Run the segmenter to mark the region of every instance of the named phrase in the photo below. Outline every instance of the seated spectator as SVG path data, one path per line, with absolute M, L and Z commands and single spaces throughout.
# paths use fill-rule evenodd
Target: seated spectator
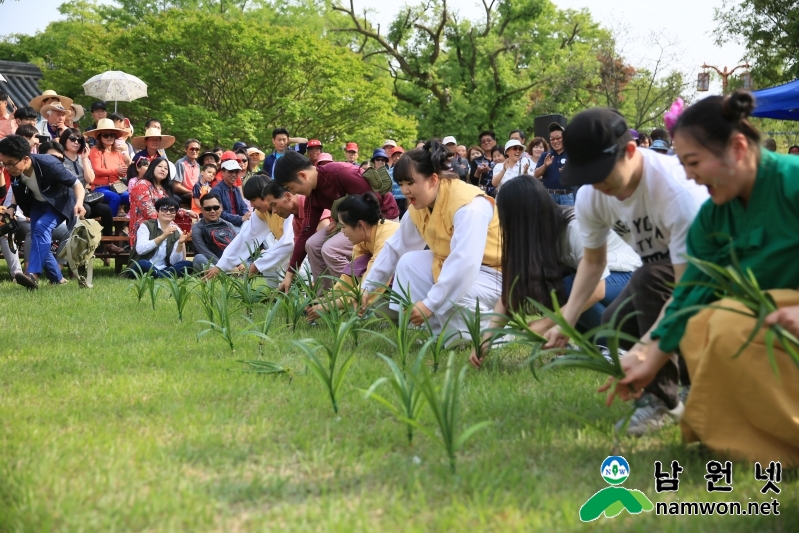
M 317 162 L 317 166 L 321 167 L 322 166 L 326 165 L 326 164 L 334 162 L 332 155 L 328 153 L 321 153 Z
M 222 207 L 219 197 L 212 193 L 206 193 L 199 200 L 202 210 L 202 216 L 198 222 L 191 227 L 192 242 L 195 253 L 193 264 L 194 270 L 198 272 L 204 271 L 208 265 L 215 265 L 227 247 L 233 241 L 238 231 L 228 222 L 221 219 Z
M 192 210 L 200 216 L 203 212 L 200 200 L 207 194 L 211 192 L 217 169 L 216 165 L 212 164 L 204 164 L 201 168 L 200 177 L 198 181 L 194 186 L 192 194 L 193 198 L 192 206 Z
M 133 156 L 133 161 L 137 160 L 141 157 L 145 157 L 151 161 L 159 157 L 167 159 L 164 151 L 175 143 L 175 137 L 170 135 L 163 135 L 160 126 L 160 122 L 151 119 L 143 136 L 132 137 L 131 143 L 136 150 L 140 150 Z
M 92 125 L 88 128 L 86 128 L 86 131 L 90 131 L 97 128 L 100 120 L 108 118 L 107 104 L 103 101 L 96 101 L 91 104 L 90 109 L 91 116 L 93 121 Z
M 145 273 L 149 272 L 153 277 L 158 278 L 187 275 L 193 272 L 192 263 L 186 260 L 186 248 L 185 244 L 187 237 L 174 222 L 176 216 L 180 208 L 178 201 L 172 197 L 165 197 L 157 199 L 154 206 L 158 218 L 147 220 L 138 227 L 136 242 L 131 252 L 129 269 L 134 272 Z
M 17 108 L 14 114 L 14 119 L 16 123 L 17 127 L 25 124 L 30 125 L 35 127 L 37 120 L 38 116 L 36 110 L 29 106 Z
M 389 160 L 388 156 L 382 148 L 374 149 L 373 155 L 370 161 L 372 167 L 376 169 L 382 168 L 388 164 Z
M 494 166 L 494 162 L 492 158 L 492 149 L 497 145 L 491 136 L 494 132 L 484 132 L 480 139 L 481 147 L 474 146 L 470 150 L 471 157 L 470 160 L 470 166 L 469 183 L 478 186 L 483 187 L 490 184 L 491 173 Z M 479 150 L 480 155 L 474 155 L 475 149 Z M 493 142 L 492 146 L 487 146 Z
M 65 122 L 68 110 L 59 103 L 52 103 L 46 105 L 41 108 L 41 113 L 45 120 L 41 121 L 36 127 L 40 135 L 49 139 L 58 139 L 63 131 L 68 128 Z
M 37 113 L 41 112 L 42 118 L 39 122 L 34 124 L 37 130 L 41 132 L 47 127 L 47 118 L 42 110 L 43 107 L 49 104 L 60 104 L 64 110 L 69 109 L 73 103 L 72 99 L 65 96 L 58 95 L 55 90 L 45 90 L 41 95 L 36 97 L 30 101 L 29 106 Z
M 247 174 L 251 175 L 259 171 L 260 165 L 264 162 L 265 158 L 265 154 L 260 150 L 256 147 L 253 146 L 246 149 L 246 153 L 248 157 L 248 165 L 246 169 L 245 177 L 247 177 Z
M 236 181 L 235 186 L 241 190 L 244 181 L 245 181 L 253 174 L 249 170 L 249 156 L 244 148 L 236 149 L 235 152 L 241 171 L 238 176 Z
M 214 165 L 218 167 L 220 160 L 221 155 L 220 155 L 213 151 L 208 151 L 201 154 L 198 159 L 200 165 L 202 166 L 210 164 Z
M 458 145 L 456 149 L 457 154 L 463 159 L 468 161 L 468 150 L 466 146 L 464 145 Z
M 133 190 L 138 181 L 143 177 L 150 165 L 150 161 L 145 158 L 141 158 L 129 166 L 127 174 L 129 196 Z
M 348 142 L 345 147 L 345 162 L 355 166 L 359 166 L 358 159 L 359 153 L 359 149 L 357 144 L 353 142 Z
M 73 103 L 67 110 L 67 115 L 65 119 L 65 123 L 68 128 L 79 128 L 79 122 L 83 117 L 85 113 L 83 106 Z
M 290 137 L 288 131 L 284 128 L 275 128 L 272 133 L 272 139 L 274 150 L 264 161 L 263 168 L 268 176 L 272 178 L 275 164 L 290 148 L 293 143 L 294 146 L 293 150 L 303 154 L 306 152 L 308 139 L 299 137 Z
M 239 268 L 241 264 L 247 262 L 253 250 L 264 248 L 259 257 L 250 264 L 249 275 L 262 274 L 270 287 L 277 287 L 286 269 L 294 247 L 294 218 L 292 214 L 284 218 L 273 212 L 266 198 L 266 192 L 271 182 L 268 177 L 262 174 L 255 174 L 243 187 L 245 196 L 254 208 L 255 216 L 251 218 L 250 222 L 242 226 L 241 230 L 225 249 L 214 267 L 209 269 L 204 279 L 210 279 L 224 271 L 229 272 Z
M 175 162 L 176 174 L 173 185 L 176 195 L 180 197 L 182 203 L 192 205 L 192 197 L 195 184 L 199 182 L 200 166 L 198 159 L 200 152 L 200 142 L 196 139 L 189 139 L 184 142 L 185 156 L 179 159 Z
M 108 118 L 113 121 L 115 127 L 125 132 L 122 137 L 122 139 L 125 143 L 126 148 L 125 150 L 132 160 L 136 152 L 132 145 L 128 140 L 133 135 L 133 129 L 129 120 L 124 117 L 125 116 L 120 113 L 115 112 L 108 115 Z
M 360 303 L 342 294 L 348 292 L 359 283 L 368 273 L 385 243 L 401 226 L 398 222 L 384 220 L 379 203 L 374 193 L 367 193 L 362 195 L 351 195 L 342 200 L 337 209 L 339 220 L 344 234 L 353 245 L 351 268 L 343 273 L 340 280 L 333 288 L 333 301 L 323 300 L 309 307 L 306 314 L 307 321 L 318 320 L 320 312 L 324 311 L 328 305 L 333 304 L 339 308 L 349 305 L 355 308 Z M 379 289 L 372 293 L 371 306 L 383 291 Z
M 502 165 L 494 168 L 492 178 L 492 185 L 499 190 L 500 186 L 521 175 L 526 175 L 531 166 L 531 161 L 527 158 L 523 158 L 524 146 L 520 141 L 514 139 L 507 141 L 505 147 L 505 160 Z
M 95 175 L 94 190 L 103 194 L 115 217 L 119 213 L 120 205 L 129 205 L 129 195 L 124 184 L 119 180 L 126 177 L 128 166 L 131 162 L 124 143 L 116 144 L 117 140 L 122 138 L 125 132 L 115 127 L 112 120 L 106 118 L 100 119 L 96 128 L 86 133 L 86 136 L 96 140 L 96 145 L 90 149 L 89 158 Z
M 310 139 L 307 144 L 307 156 L 313 165 L 317 165 L 319 159 L 322 153 L 323 147 L 322 142 L 316 139 Z
M 540 159 L 541 155 L 545 152 L 549 151 L 550 148 L 548 142 L 542 137 L 534 137 L 530 142 L 528 146 L 527 151 L 534 165 L 536 165 Z
M 468 161 L 457 153 L 457 143 L 456 138 L 452 136 L 448 136 L 443 139 L 442 144 L 444 144 L 453 156 L 450 161 L 450 165 L 454 173 L 463 181 L 467 181 L 470 169 Z
M 251 215 L 245 203 L 241 193 L 236 183 L 242 171 L 241 166 L 238 160 L 228 160 L 223 162 L 221 167 L 222 181 L 213 188 L 212 192 L 221 199 L 222 206 L 223 210 L 222 215 L 222 219 L 228 221 L 235 227 L 238 233 L 244 222 L 248 221 Z
M 131 247 L 135 246 L 136 236 L 140 225 L 149 220 L 157 219 L 158 213 L 155 207 L 155 202 L 159 199 L 167 197 L 173 198 L 173 191 L 169 165 L 167 160 L 159 157 L 152 161 L 144 175 L 137 183 L 130 195 L 131 206 L 130 211 L 130 226 L 129 233 Z M 198 215 L 191 211 L 180 209 L 177 214 L 197 219 Z
M 14 117 L 8 110 L 9 97 L 7 93 L 1 90 L 0 91 L 0 139 L 16 133 L 17 123 L 14 119 Z

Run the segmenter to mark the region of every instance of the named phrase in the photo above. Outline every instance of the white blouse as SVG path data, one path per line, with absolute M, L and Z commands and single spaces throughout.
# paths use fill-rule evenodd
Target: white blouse
M 163 240 L 160 245 L 156 244 L 154 239 L 150 241 L 150 237 L 149 227 L 145 224 L 141 224 L 137 230 L 136 251 L 139 255 L 144 255 L 156 249 L 155 253 L 149 261 L 156 269 L 163 270 L 167 268 L 166 260 L 167 250 L 167 239 Z M 177 251 L 178 247 L 177 242 L 170 257 L 170 263 L 174 265 L 185 259 L 185 248 L 181 251 Z M 180 228 L 175 233 L 181 234 Z

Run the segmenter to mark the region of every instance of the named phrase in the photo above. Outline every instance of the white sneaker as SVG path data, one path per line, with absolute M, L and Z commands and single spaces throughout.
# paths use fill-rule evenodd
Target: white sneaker
M 684 406 L 681 400 L 675 408 L 670 410 L 662 400 L 654 394 L 649 393 L 645 393 L 642 397 L 635 402 L 636 408 L 631 418 L 627 429 L 627 433 L 632 435 L 639 436 L 655 431 L 672 424 L 680 419 L 684 410 Z M 625 420 L 624 418 L 616 423 L 616 429 L 620 430 Z

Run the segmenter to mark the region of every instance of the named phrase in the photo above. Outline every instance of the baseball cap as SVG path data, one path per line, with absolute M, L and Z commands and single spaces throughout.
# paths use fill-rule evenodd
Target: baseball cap
M 226 160 L 221 164 L 221 168 L 225 170 L 234 170 L 238 171 L 241 170 L 241 166 L 238 160 Z
M 307 144 L 307 148 L 317 147 L 321 148 L 322 144 L 319 140 L 315 139 L 310 139 Z
M 102 101 L 96 101 L 90 106 L 90 111 L 93 112 L 97 110 L 107 110 L 106 103 Z
M 519 140 L 515 139 L 511 139 L 506 142 L 504 149 L 506 151 L 510 148 L 516 146 L 522 147 L 524 150 L 524 146 Z
M 245 149 L 247 148 L 247 144 L 242 141 L 238 141 L 233 144 L 232 149 L 234 151 L 241 149 Z
M 358 151 L 358 146 L 356 143 L 352 142 L 348 143 L 347 143 L 345 147 L 345 151 Z
M 446 145 L 451 144 L 457 144 L 456 138 L 453 136 L 448 136 L 443 138 L 442 144 Z
M 617 111 L 606 108 L 592 108 L 577 114 L 568 125 L 564 133 L 563 146 L 569 159 L 563 167 L 560 177 L 561 184 L 568 187 L 599 183 L 607 178 L 618 160 L 618 154 L 632 138 L 625 120 Z
M 385 140 L 382 146 L 385 148 L 387 146 L 396 147 L 397 145 L 396 141 L 390 139 L 386 139 L 388 140 Z
M 400 146 L 395 146 L 391 151 L 391 155 L 395 154 L 396 153 L 405 153 L 405 152 L 404 148 Z
M 548 127 L 548 130 L 550 133 L 557 130 L 563 132 L 565 131 L 565 129 L 560 123 L 556 122 L 551 122 Z
M 669 144 L 664 141 L 660 139 L 653 141 L 649 148 L 651 150 L 657 151 L 659 152 L 666 153 L 670 150 Z

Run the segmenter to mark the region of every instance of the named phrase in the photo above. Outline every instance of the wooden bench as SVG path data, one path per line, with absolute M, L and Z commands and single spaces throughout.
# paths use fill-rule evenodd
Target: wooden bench
M 114 235 L 102 237 L 100 246 L 94 256 L 99 259 L 113 259 L 115 273 L 119 275 L 130 260 L 129 241 L 129 236 L 122 233 L 129 227 L 130 219 L 126 217 L 114 217 Z M 126 253 L 117 254 L 106 251 L 104 246 L 107 242 L 123 248 L 127 247 Z M 186 250 L 187 258 L 194 255 L 191 234 L 187 233 Z

